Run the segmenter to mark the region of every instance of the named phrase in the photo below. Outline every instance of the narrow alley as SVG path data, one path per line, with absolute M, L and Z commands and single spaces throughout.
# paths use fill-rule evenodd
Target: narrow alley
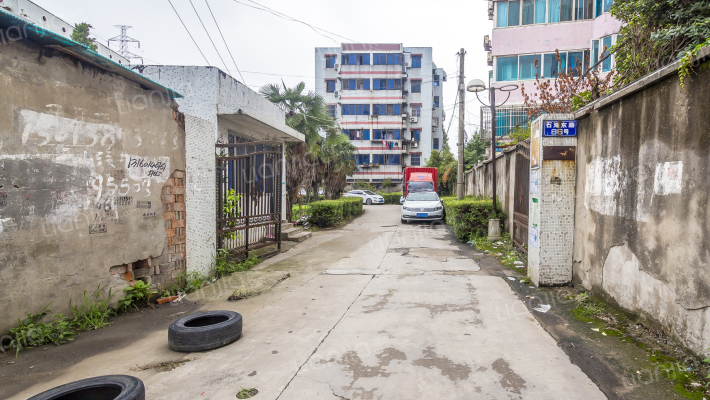
M 446 226 L 400 225 L 396 206 L 372 206 L 365 214 L 340 230 L 318 232 L 313 238 L 259 265 L 258 271 L 288 271 L 291 276 L 263 295 L 238 302 L 227 302 L 228 292 L 217 283 L 191 295 L 205 309 L 235 310 L 244 316 L 243 337 L 231 345 L 208 352 L 182 355 L 168 350 L 166 329 L 135 338 L 129 345 L 90 357 L 66 368 L 31 379 L 37 383 L 11 398 L 23 399 L 60 384 L 99 374 L 131 374 L 145 381 L 147 399 L 232 399 L 241 388 L 258 388 L 260 399 L 403 399 L 408 398 L 485 399 L 605 399 L 595 384 L 573 363 L 542 328 L 504 280 L 501 271 L 482 269 L 474 260 L 471 248 L 457 243 Z M 173 363 L 179 367 L 163 372 L 140 366 Z M 60 359 L 59 351 L 71 352 L 72 344 L 49 349 Z M 103 331 L 121 328 L 120 323 Z

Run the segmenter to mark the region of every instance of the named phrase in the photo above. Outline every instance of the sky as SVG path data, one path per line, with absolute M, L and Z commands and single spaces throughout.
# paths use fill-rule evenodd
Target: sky
M 169 0 L 32 0 L 37 4 L 71 24 L 86 22 L 92 24 L 91 36 L 104 44 L 120 32 L 114 25 L 130 25 L 128 35 L 140 41 L 140 48 L 132 44 L 131 51 L 143 57 L 144 64 L 186 65 L 211 65 L 228 70 L 231 75 L 255 90 L 268 83 L 279 83 L 282 78 L 286 85 L 293 86 L 302 81 L 312 90 L 315 86 L 315 47 L 336 47 L 343 43 L 401 43 L 407 47 L 432 47 L 435 64 L 446 71 L 448 78 L 444 85 L 444 109 L 447 115 L 445 129 L 450 127 L 449 144 L 455 154 L 458 134 L 458 107 L 454 107 L 457 94 L 458 54 L 460 47 L 466 50 L 464 74 L 466 83 L 476 77 L 487 82 L 488 70 L 482 37 L 491 33 L 493 22 L 487 19 L 487 0 L 450 0 L 428 1 L 361 0 L 343 3 L 324 0 Z M 471 137 L 480 122 L 480 104 L 472 93 L 467 93 L 465 118 L 467 137 Z M 110 43 L 113 50 L 118 48 L 117 43 Z

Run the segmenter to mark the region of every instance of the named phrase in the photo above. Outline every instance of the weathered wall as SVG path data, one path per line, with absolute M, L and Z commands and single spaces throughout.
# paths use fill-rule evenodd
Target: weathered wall
M 171 109 L 172 101 L 161 93 L 147 91 L 127 79 L 113 75 L 56 51 L 41 48 L 27 39 L 3 46 L 0 53 L 0 205 L 0 282 L 0 331 L 5 331 L 27 312 L 38 312 L 52 300 L 52 312 L 67 312 L 70 298 L 79 298 L 84 290 L 91 292 L 100 284 L 122 289 L 128 281 L 138 278 L 163 282 L 184 267 L 184 211 L 179 210 L 184 201 L 183 172 L 185 168 L 184 135 L 180 114 Z
M 695 70 L 699 73 L 686 82 L 686 89 L 681 88 L 676 71 L 678 65 L 671 65 L 663 72 L 637 83 L 642 90 L 624 95 L 623 91 L 602 108 L 596 109 L 586 116 L 579 115 L 574 252 L 574 280 L 586 287 L 608 295 L 625 308 L 651 317 L 680 338 L 695 351 L 705 354 L 710 346 L 710 258 L 708 198 L 710 191 L 710 64 L 706 62 Z
M 515 147 L 511 147 L 498 154 L 496 158 L 496 194 L 498 199 L 502 204 L 507 216 L 506 220 L 502 221 L 504 225 L 503 229 L 512 235 L 514 211 L 515 166 L 516 160 L 516 156 Z M 465 195 L 492 197 L 492 176 L 491 160 L 485 160 L 466 173 L 465 182 Z

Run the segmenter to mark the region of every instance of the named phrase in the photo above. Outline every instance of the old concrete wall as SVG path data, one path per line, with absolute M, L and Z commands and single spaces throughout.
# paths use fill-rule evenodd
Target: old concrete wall
M 171 277 L 184 266 L 184 213 L 178 204 L 184 203 L 184 131 L 180 123 L 181 115 L 171 110 L 172 100 L 156 92 L 148 92 L 129 80 L 113 75 L 56 51 L 41 48 L 28 39 L 3 46 L 0 56 L 0 227 L 0 301 L 0 331 L 5 331 L 27 312 L 38 312 L 51 301 L 53 312 L 69 312 L 69 299 L 78 299 L 84 290 L 93 292 L 99 284 L 122 289 L 128 281 L 138 278 L 163 280 L 167 274 Z
M 496 158 L 496 192 L 498 200 L 503 204 L 503 210 L 507 213 L 507 218 L 503 222 L 504 226 L 503 229 L 512 235 L 514 211 L 515 179 L 515 171 L 516 155 L 515 148 L 511 147 L 498 154 Z M 466 173 L 465 184 L 465 195 L 492 197 L 492 171 L 490 160 L 486 160 L 475 167 Z
M 706 62 L 696 68 L 697 75 L 686 81 L 686 89 L 681 88 L 675 65 L 636 84 L 636 92 L 620 93 L 605 104 L 580 113 L 578 143 L 573 277 L 576 282 L 614 299 L 620 306 L 652 318 L 699 353 L 707 353 L 710 346 L 710 258 L 708 198 L 710 191 L 710 111 L 710 64 Z

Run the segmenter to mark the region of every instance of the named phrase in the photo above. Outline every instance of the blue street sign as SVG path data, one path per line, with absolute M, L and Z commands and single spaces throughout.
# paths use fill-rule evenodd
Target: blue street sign
M 543 137 L 568 136 L 577 136 L 577 123 L 575 120 L 567 121 L 563 121 L 545 120 L 543 123 Z

